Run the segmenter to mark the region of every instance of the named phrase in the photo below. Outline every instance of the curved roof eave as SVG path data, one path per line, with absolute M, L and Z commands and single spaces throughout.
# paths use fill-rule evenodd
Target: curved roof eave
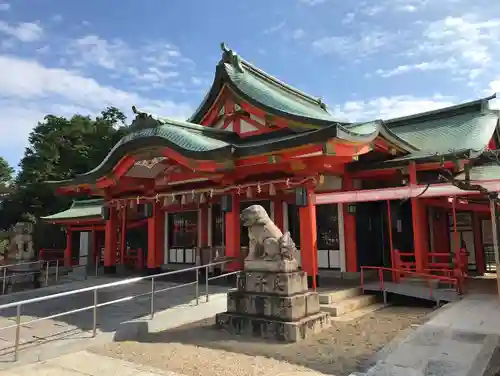
M 364 128 L 364 132 L 356 132 L 349 130 L 338 124 L 331 124 L 330 126 L 299 133 L 294 133 L 288 134 L 279 138 L 261 139 L 255 142 L 249 142 L 235 147 L 234 156 L 241 157 L 252 155 L 272 152 L 289 148 L 299 147 L 304 145 L 325 143 L 332 139 L 336 138 L 346 142 L 357 143 L 363 143 L 367 144 L 373 141 L 377 136 L 379 131 L 380 121 L 358 124 L 359 128 Z
M 161 148 L 170 148 L 187 158 L 202 160 L 224 160 L 232 157 L 232 145 L 227 143 L 223 146 L 209 150 L 198 151 L 194 150 L 187 150 L 178 146 L 177 144 L 157 134 L 153 134 L 146 136 L 136 135 L 136 137 L 129 139 L 133 134 L 123 137 L 101 163 L 94 169 L 86 173 L 78 175 L 75 178 L 62 181 L 54 181 L 46 183 L 62 185 L 73 184 L 85 184 L 92 183 L 99 178 L 105 176 L 110 173 L 123 157 L 146 148 L 150 149 Z

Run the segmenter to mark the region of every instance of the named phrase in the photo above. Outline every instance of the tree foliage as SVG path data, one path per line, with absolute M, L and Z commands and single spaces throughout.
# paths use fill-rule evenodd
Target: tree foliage
M 69 198 L 57 197 L 52 189 L 44 183 L 48 181 L 54 181 L 70 179 L 76 175 L 87 172 L 96 167 L 105 157 L 111 149 L 127 131 L 125 124 L 126 117 L 121 111 L 113 107 L 108 107 L 98 116 L 93 119 L 89 116 L 75 115 L 70 118 L 48 115 L 42 121 L 37 124 L 29 136 L 29 143 L 20 164 L 20 170 L 13 183 L 14 190 L 5 204 L 0 217 L 0 227 L 5 227 L 20 220 L 22 216 L 28 216 L 35 219 L 67 208 L 69 204 Z M 0 180 L 2 175 L 2 167 L 0 162 Z
M 3 157 L 0 157 L 0 194 L 2 193 L 1 190 L 3 190 L 5 187 L 9 186 L 12 181 L 14 170 Z

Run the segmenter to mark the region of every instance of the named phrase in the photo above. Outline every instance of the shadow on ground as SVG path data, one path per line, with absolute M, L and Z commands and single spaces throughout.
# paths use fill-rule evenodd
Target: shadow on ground
M 99 290 L 98 299 L 99 304 L 121 299 L 126 301 L 97 308 L 97 327 L 100 332 L 114 332 L 122 322 L 149 315 L 151 311 L 151 280 L 144 280 L 129 285 L 125 285 Z M 28 347 L 52 340 L 68 340 L 76 337 L 82 338 L 82 332 L 86 332 L 83 337 L 90 338 L 93 327 L 93 309 L 34 323 L 22 325 L 20 334 L 21 346 Z M 36 319 L 93 306 L 94 302 L 94 296 L 92 291 L 42 302 L 24 305 L 21 310 L 21 322 L 27 322 Z M 155 293 L 155 312 L 161 311 L 176 306 L 194 303 L 196 295 L 195 285 L 190 285 L 163 292 Z M 13 351 L 15 339 L 15 328 L 1 330 L 7 326 L 16 325 L 16 308 L 10 308 L 0 311 L 0 357 Z M 186 283 L 195 281 L 195 273 L 185 273 L 186 275 L 159 279 L 155 283 L 155 290 L 168 289 Z M 6 295 L 0 298 L 0 305 L 21 300 L 25 300 L 46 295 L 47 289 L 38 289 L 23 294 L 19 297 Z M 221 279 L 210 282 L 208 290 L 210 294 L 226 292 L 230 286 L 234 286 L 232 281 L 226 281 Z M 200 282 L 199 291 L 202 297 L 206 290 L 204 283 Z M 137 298 L 132 298 L 138 295 L 143 295 Z M 204 282 L 204 277 L 199 279 Z
M 411 324 L 418 324 L 423 322 L 425 315 L 432 310 L 428 308 L 412 308 L 408 314 L 408 307 L 390 307 L 350 322 L 333 322 L 331 328 L 314 337 L 295 344 L 285 344 L 250 338 L 237 337 L 218 330 L 214 327 L 214 318 L 208 319 L 163 332 L 144 335 L 137 340 L 142 343 L 134 347 L 134 361 L 140 362 L 137 351 L 145 353 L 156 351 L 168 352 L 168 347 L 154 346 L 160 344 L 173 344 L 177 343 L 211 349 L 220 350 L 252 356 L 261 356 L 302 366 L 322 373 L 339 375 L 348 375 L 353 372 L 366 370 L 370 361 L 375 353 Z M 120 347 L 119 343 L 111 346 Z

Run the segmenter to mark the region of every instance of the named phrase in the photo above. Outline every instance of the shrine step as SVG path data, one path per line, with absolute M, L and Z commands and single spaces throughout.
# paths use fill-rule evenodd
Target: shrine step
M 341 316 L 345 314 L 374 304 L 377 300 L 376 296 L 372 295 L 360 295 L 358 296 L 350 297 L 346 299 L 339 301 L 334 302 L 330 304 L 322 304 L 320 309 L 324 312 L 327 312 L 331 314 L 331 316 L 336 317 Z
M 354 288 L 349 288 L 338 290 L 331 291 L 319 292 L 319 298 L 320 304 L 326 304 L 326 305 L 341 301 L 350 298 L 358 296 L 362 294 L 361 287 L 352 287 Z

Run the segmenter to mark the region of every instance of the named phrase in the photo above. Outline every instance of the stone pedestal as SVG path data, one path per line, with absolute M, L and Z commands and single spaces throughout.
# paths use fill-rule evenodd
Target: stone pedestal
M 308 291 L 306 272 L 299 271 L 285 271 L 292 269 L 291 265 L 284 265 L 280 267 L 275 267 L 273 271 L 264 271 L 263 261 L 245 263 L 246 270 L 239 275 L 237 289 L 228 292 L 228 311 L 216 316 L 216 326 L 231 333 L 286 342 L 295 342 L 309 337 L 318 333 L 329 326 L 329 313 L 320 312 L 319 297 L 317 293 Z M 255 267 L 255 271 L 246 269 Z

